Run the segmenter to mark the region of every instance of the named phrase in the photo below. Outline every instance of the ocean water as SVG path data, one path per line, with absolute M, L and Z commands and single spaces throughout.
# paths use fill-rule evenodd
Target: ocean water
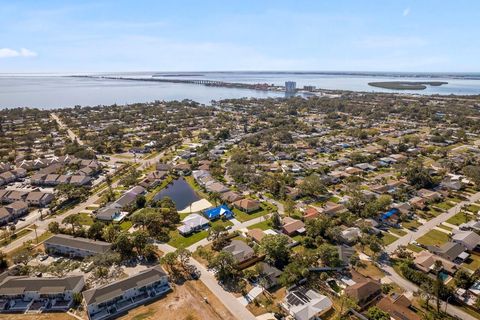
M 35 107 L 46 109 L 69 107 L 77 105 L 87 106 L 147 102 L 157 100 L 178 100 L 189 99 L 208 104 L 213 100 L 232 98 L 255 97 L 255 98 L 284 97 L 284 93 L 278 92 L 216 87 L 210 87 L 194 84 L 118 80 L 95 78 L 70 77 L 66 75 L 44 74 L 0 74 L 0 108 L 25 107 Z M 201 79 L 243 83 L 266 83 L 278 85 L 283 85 L 285 81 L 296 81 L 298 88 L 308 85 L 313 85 L 318 88 L 372 92 L 395 92 L 431 95 L 436 94 L 447 95 L 451 94 L 462 95 L 469 95 L 480 94 L 480 74 L 412 74 L 390 73 L 344 73 L 300 72 L 296 73 L 288 72 L 196 72 L 180 73 L 140 72 L 134 73 L 97 74 L 95 75 L 136 78 Z M 371 87 L 367 83 L 377 81 L 423 81 L 444 81 L 449 83 L 438 87 L 429 87 L 421 91 L 398 91 Z

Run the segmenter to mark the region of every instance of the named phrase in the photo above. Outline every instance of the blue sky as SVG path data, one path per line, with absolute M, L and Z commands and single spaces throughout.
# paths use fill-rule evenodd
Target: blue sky
M 480 72 L 480 41 L 478 41 L 480 1 L 472 0 L 441 1 L 363 0 L 309 1 L 305 0 L 273 1 L 266 0 L 130 1 L 20 1 L 0 0 L 0 72 L 77 72 L 144 71 L 266 70 L 312 70 Z

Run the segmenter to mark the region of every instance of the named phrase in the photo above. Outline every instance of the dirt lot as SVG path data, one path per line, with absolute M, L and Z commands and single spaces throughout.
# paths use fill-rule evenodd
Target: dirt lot
M 127 314 L 118 319 L 124 320 L 146 320 L 153 319 L 157 320 L 164 319 L 189 320 L 236 320 L 220 301 L 199 281 L 189 281 L 183 284 L 175 286 L 173 291 L 169 293 L 164 297 L 150 304 L 144 305 L 132 310 Z M 202 300 L 206 296 L 209 302 L 208 304 Z
M 76 318 L 65 313 L 49 313 L 47 314 L 0 314 L 0 319 L 5 320 L 76 320 Z

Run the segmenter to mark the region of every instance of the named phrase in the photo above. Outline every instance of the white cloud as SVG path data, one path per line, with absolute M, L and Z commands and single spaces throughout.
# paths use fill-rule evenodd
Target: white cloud
M 24 48 L 22 48 L 19 50 L 12 49 L 10 48 L 0 48 L 0 58 L 4 58 L 21 57 L 33 57 L 37 56 L 37 53 L 28 49 Z
M 404 9 L 403 14 L 403 16 L 408 16 L 409 15 L 411 10 L 410 11 L 410 7 L 406 7 L 408 8 Z

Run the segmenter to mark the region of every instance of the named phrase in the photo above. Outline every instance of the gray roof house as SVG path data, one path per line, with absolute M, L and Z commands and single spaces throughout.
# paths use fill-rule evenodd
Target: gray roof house
M 0 284 L 0 309 L 10 312 L 21 312 L 30 311 L 34 312 L 57 311 L 67 311 L 73 303 L 73 294 L 81 292 L 85 284 L 83 275 L 72 275 L 61 278 L 49 278 L 37 277 L 33 278 L 24 276 L 7 276 L 3 278 Z
M 156 299 L 171 290 L 168 281 L 168 276 L 158 264 L 157 266 L 147 269 L 127 278 L 99 287 L 84 291 L 83 295 L 87 309 L 87 312 L 90 320 L 100 320 L 114 318 L 118 315 L 128 310 L 152 300 Z
M 90 239 L 61 234 L 57 234 L 46 240 L 44 243 L 46 249 L 49 253 L 53 253 L 75 257 L 85 257 L 94 255 L 98 254 L 102 254 L 106 252 L 111 249 L 111 244 L 107 242 L 101 241 L 97 241 Z
M 480 235 L 479 235 L 473 231 L 467 231 L 455 230 L 453 231 L 452 240 L 454 242 L 459 243 L 466 247 L 467 249 L 471 251 L 475 249 L 480 243 Z
M 239 240 L 232 240 L 229 246 L 223 247 L 223 251 L 230 252 L 238 263 L 242 263 L 250 259 L 254 256 L 254 250 L 244 242 Z

